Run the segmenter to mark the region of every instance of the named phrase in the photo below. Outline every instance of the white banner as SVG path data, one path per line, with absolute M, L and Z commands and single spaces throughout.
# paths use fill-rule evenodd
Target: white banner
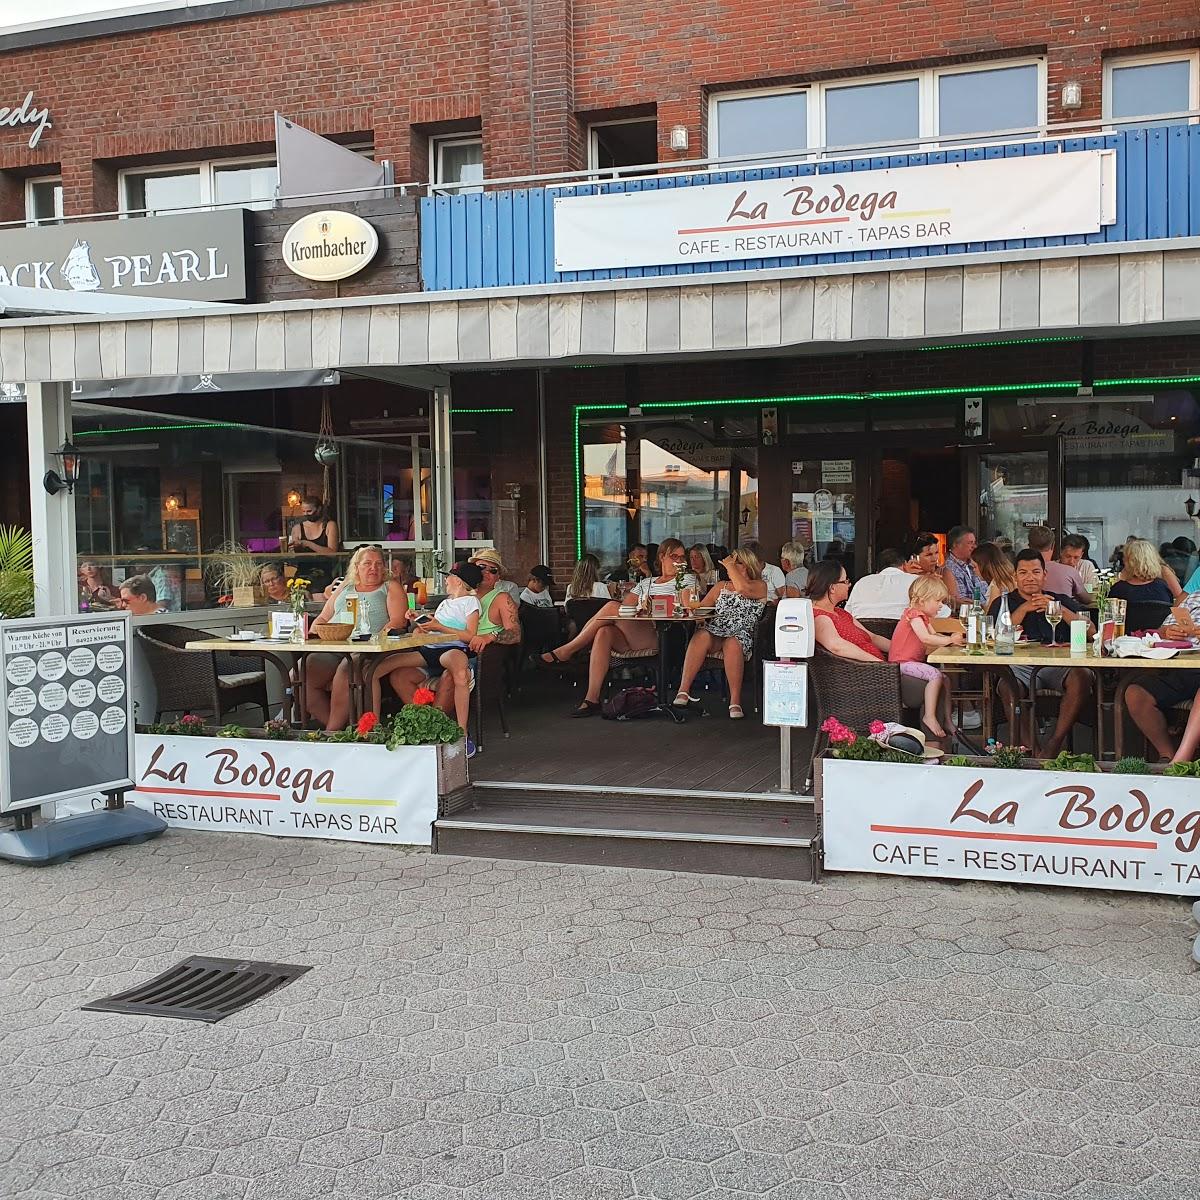
M 431 845 L 431 826 L 438 812 L 438 746 L 401 747 L 392 752 L 381 746 L 138 734 L 136 738 L 136 789 L 126 795 L 126 802 L 155 813 L 171 827 L 382 843 Z M 59 806 L 60 814 L 89 810 L 89 801 Z M 446 748 L 447 753 L 464 753 L 461 742 Z
M 830 870 L 960 878 L 1190 895 L 1200 894 L 1200 797 L 1194 780 L 1147 776 L 912 765 L 879 764 L 825 759 L 822 764 L 824 866 Z
M 1031 157 L 999 159 L 589 196 L 557 197 L 554 201 L 555 267 L 559 272 L 856 251 L 1094 233 L 1115 220 L 1115 151 L 1084 151 Z

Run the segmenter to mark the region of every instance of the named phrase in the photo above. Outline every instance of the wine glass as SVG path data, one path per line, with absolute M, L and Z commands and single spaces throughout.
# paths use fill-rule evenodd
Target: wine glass
M 1051 644 L 1055 643 L 1057 636 L 1057 627 L 1062 619 L 1061 601 L 1050 599 L 1047 603 L 1045 614 L 1046 619 L 1052 630 Z

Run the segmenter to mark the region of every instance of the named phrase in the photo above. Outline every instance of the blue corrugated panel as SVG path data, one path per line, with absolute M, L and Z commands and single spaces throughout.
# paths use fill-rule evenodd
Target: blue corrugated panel
M 1015 145 L 877 156 L 852 160 L 604 183 L 598 191 L 609 194 L 836 173 L 847 173 L 939 163 L 1112 148 L 1117 151 L 1116 190 L 1117 221 L 1094 234 L 937 247 L 920 247 L 740 260 L 717 264 L 689 263 L 604 271 L 554 272 L 553 197 L 595 193 L 595 186 L 557 189 L 523 189 L 466 196 L 421 198 L 420 262 L 426 290 L 499 286 L 514 284 L 700 273 L 859 261 L 920 258 L 950 253 L 1200 235 L 1200 126 L 1181 125 Z
M 466 287 L 471 288 L 483 287 L 483 262 L 482 193 L 474 193 L 465 196 L 466 248 Z

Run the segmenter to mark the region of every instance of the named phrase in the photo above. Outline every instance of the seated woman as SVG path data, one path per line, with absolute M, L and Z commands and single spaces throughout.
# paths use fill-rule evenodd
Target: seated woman
M 766 603 L 767 586 L 762 577 L 762 566 L 754 554 L 745 548 L 736 550 L 721 561 L 730 579 L 712 586 L 701 602 L 702 607 L 715 606 L 715 612 L 705 628 L 698 628 L 690 639 L 685 656 L 679 690 L 673 702 L 676 707 L 683 707 L 698 700 L 690 694 L 690 688 L 709 654 L 718 654 L 722 657 L 729 693 L 729 718 L 736 720 L 745 717 L 740 698 L 746 662 L 752 657 L 758 623 Z
M 285 577 L 282 569 L 276 563 L 267 563 L 262 566 L 259 573 L 259 582 L 268 603 L 275 604 L 288 603 L 290 595 Z
M 657 644 L 657 635 L 652 621 L 619 620 L 620 603 L 614 601 L 605 605 L 572 640 L 553 651 L 542 655 L 540 660 L 548 666 L 565 663 L 582 649 L 590 647 L 588 688 L 584 698 L 569 715 L 573 717 L 589 717 L 599 713 L 601 692 L 609 670 L 612 652 L 655 651 Z M 622 603 L 649 607 L 650 597 L 675 594 L 676 564 L 687 562 L 685 547 L 678 539 L 669 538 L 660 544 L 656 573 L 641 580 L 624 596 Z M 693 575 L 685 574 L 684 586 L 695 589 L 696 581 Z
M 577 563 L 566 591 L 566 600 L 597 599 L 611 600 L 612 596 L 608 586 L 599 580 L 600 562 L 595 555 L 587 553 Z
M 1124 545 L 1123 566 L 1119 579 L 1111 587 L 1110 597 L 1125 600 L 1130 607 L 1151 604 L 1169 607 L 1180 594 L 1178 582 L 1173 571 L 1165 565 L 1153 544 L 1143 539 L 1132 538 Z
M 365 609 L 370 630 L 373 635 L 385 630 L 404 629 L 409 621 L 405 596 L 399 587 L 387 580 L 383 554 L 378 548 L 365 546 L 357 549 L 348 563 L 345 585 L 328 599 L 313 624 L 346 623 L 353 620 L 348 601 L 355 599 L 359 607 Z M 343 729 L 350 719 L 350 663 L 345 655 L 315 654 L 308 657 L 305 669 L 305 700 L 308 713 L 332 732 Z M 387 671 L 389 656 L 377 664 L 376 672 Z
M 1016 589 L 1015 574 L 1011 560 L 1000 547 L 993 543 L 985 542 L 978 544 L 972 553 L 972 558 L 983 581 L 989 586 L 984 604 L 986 610 L 1000 597 Z
M 698 543 L 688 549 L 688 557 L 689 569 L 696 579 L 701 589 L 705 591 L 715 586 L 718 581 L 717 572 L 706 545 Z

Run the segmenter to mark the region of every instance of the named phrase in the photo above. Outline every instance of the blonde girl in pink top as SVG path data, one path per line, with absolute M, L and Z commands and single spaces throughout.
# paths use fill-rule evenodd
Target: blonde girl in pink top
M 902 674 L 925 681 L 923 719 L 926 728 L 938 739 L 946 739 L 947 733 L 939 718 L 939 707 L 945 699 L 943 709 L 947 725 L 951 723 L 949 689 L 945 675 L 926 661 L 928 651 L 947 646 L 964 644 L 962 633 L 940 634 L 933 630 L 931 622 L 948 597 L 948 588 L 942 577 L 937 575 L 922 575 L 915 579 L 909 590 L 909 604 L 898 623 L 889 647 L 889 661 L 899 664 Z

